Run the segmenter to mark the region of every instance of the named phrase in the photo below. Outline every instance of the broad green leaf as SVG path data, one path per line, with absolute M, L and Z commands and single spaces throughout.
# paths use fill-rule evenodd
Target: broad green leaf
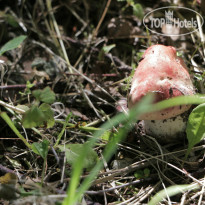
M 0 50 L 0 57 L 4 52 L 15 49 L 16 48 L 25 40 L 27 36 L 23 35 L 20 36 L 15 38 L 6 43 Z
M 61 151 L 65 151 L 65 154 L 67 162 L 72 165 L 76 162 L 76 160 L 82 152 L 82 151 L 86 145 L 87 144 L 66 144 L 64 149 L 64 145 L 58 145 L 58 147 Z M 87 151 L 89 152 L 84 153 L 84 154 L 86 157 L 83 163 L 83 168 L 87 168 L 88 169 L 92 168 L 96 163 L 98 158 L 97 153 L 92 149 L 91 149 Z
M 30 128 L 40 126 L 46 121 L 46 117 L 45 115 L 37 106 L 33 105 L 30 109 L 23 114 L 22 123 L 25 128 Z
M 41 104 L 39 108 L 43 113 L 45 115 L 45 119 L 44 124 L 46 124 L 46 127 L 49 128 L 53 127 L 55 123 L 53 110 L 51 109 L 50 105 L 49 105 L 45 103 L 44 103 L 42 104 Z
M 188 149 L 186 154 L 186 158 L 187 157 L 194 145 L 195 145 L 200 142 L 204 137 L 205 139 L 205 103 L 198 106 L 194 109 L 193 110 L 190 115 L 188 121 L 186 130 L 188 141 Z
M 44 103 L 39 107 L 38 107 L 35 105 L 34 105 L 27 111 L 23 114 L 22 122 L 24 127 L 26 128 L 30 128 L 40 126 L 45 126 L 45 124 L 47 128 L 49 128 L 53 126 L 55 122 L 54 120 L 54 116 L 53 112 L 50 107 L 50 105 Z
M 168 196 L 170 197 L 180 193 L 183 193 L 185 191 L 197 189 L 199 188 L 199 185 L 198 184 L 188 185 L 184 184 L 186 185 L 176 185 L 168 187 L 166 190 L 162 190 L 157 193 L 151 200 L 148 204 L 149 205 L 155 205 L 159 203 L 161 201 Z
M 136 4 L 133 3 L 132 5 L 133 9 L 133 14 L 139 18 L 139 19 L 143 19 L 144 15 L 144 12 L 142 7 L 141 4 L 138 3 Z
M 43 142 L 38 142 L 40 143 L 35 142 L 31 145 L 32 151 L 37 154 L 39 155 L 45 160 L 47 156 L 48 152 L 49 141 L 47 140 L 43 140 Z
M 38 89 L 39 90 L 34 90 L 32 93 L 37 100 L 45 103 L 52 104 L 55 100 L 55 94 L 51 89 L 50 87 L 47 87 L 42 90 Z

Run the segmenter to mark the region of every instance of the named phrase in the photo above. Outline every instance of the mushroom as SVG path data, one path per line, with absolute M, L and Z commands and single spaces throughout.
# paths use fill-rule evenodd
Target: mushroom
M 193 85 L 189 74 L 186 66 L 182 58 L 178 57 L 176 54 L 176 50 L 174 47 L 161 45 L 153 45 L 146 50 L 136 70 L 132 80 L 131 90 L 129 95 L 128 102 L 128 108 L 130 109 L 146 95 L 151 92 L 155 93 L 154 98 L 154 103 L 167 99 L 178 96 L 187 95 L 192 95 L 195 93 Z M 156 137 L 162 141 L 168 142 L 178 138 L 185 131 L 186 125 L 187 113 L 191 106 L 192 105 L 180 105 L 182 106 L 177 106 L 151 113 L 146 113 L 139 118 L 144 121 L 144 126 L 146 134 Z

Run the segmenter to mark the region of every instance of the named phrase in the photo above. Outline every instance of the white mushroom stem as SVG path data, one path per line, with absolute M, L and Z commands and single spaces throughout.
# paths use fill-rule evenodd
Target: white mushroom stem
M 183 114 L 172 118 L 161 120 L 145 120 L 143 121 L 145 132 L 148 136 L 149 135 L 153 136 L 160 140 L 161 139 L 163 139 L 164 142 L 174 141 L 178 139 L 178 138 L 182 138 L 184 136 L 183 133 L 185 132 L 187 120 L 186 121 L 186 116 Z

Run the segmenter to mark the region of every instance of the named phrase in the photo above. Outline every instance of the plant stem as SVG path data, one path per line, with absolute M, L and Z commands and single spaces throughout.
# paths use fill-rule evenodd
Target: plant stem
M 43 186 L 44 179 L 45 173 L 46 161 L 46 157 L 44 160 L 42 172 L 41 181 L 41 186 Z

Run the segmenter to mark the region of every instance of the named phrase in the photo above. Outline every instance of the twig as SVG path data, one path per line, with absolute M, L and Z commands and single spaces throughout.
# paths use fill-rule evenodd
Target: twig
M 119 75 L 115 73 L 107 73 L 103 74 L 93 73 L 90 74 L 84 73 L 85 76 L 96 77 L 101 77 L 99 76 L 106 77 L 119 77 Z M 75 73 L 64 72 L 67 74 L 65 75 L 70 75 L 79 76 L 79 74 Z
M 107 189 L 96 191 L 87 191 L 84 193 L 92 195 L 101 194 L 101 193 L 115 191 L 117 189 L 118 189 L 128 186 L 137 184 L 145 182 L 149 182 L 153 180 L 152 178 L 145 178 L 147 179 L 142 179 L 127 183 L 126 183 L 122 185 L 117 186 Z
M 112 104 L 108 102 L 102 98 L 94 94 L 92 91 L 88 90 L 84 90 L 87 94 L 97 99 L 105 104 L 106 104 L 114 108 L 116 107 Z
M 28 86 L 25 84 L 18 84 L 16 85 L 8 85 L 0 86 L 0 90 L 13 90 L 20 89 L 24 89 Z M 36 84 L 30 89 L 38 87 L 44 84 L 42 83 L 38 83 Z
M 198 201 L 198 205 L 201 205 L 202 203 L 202 199 L 204 194 L 205 186 L 205 178 L 204 176 L 203 185 L 201 191 L 201 193 Z
M 203 53 L 205 56 L 205 51 L 204 44 L 205 40 L 204 39 L 204 35 L 202 29 L 201 20 L 198 14 L 197 13 L 196 17 L 198 25 L 199 32 L 200 36 L 203 49 Z
M 73 16 L 77 17 L 75 18 L 79 20 L 78 21 L 82 23 L 83 26 L 87 26 L 87 23 L 74 11 L 76 10 L 74 10 L 70 7 L 69 7 L 67 3 L 63 3 L 63 4 L 73 15 Z
M 143 160 L 143 161 L 135 163 L 131 165 L 124 168 L 120 169 L 110 172 L 103 173 L 98 175 L 98 176 L 103 175 L 101 174 L 107 175 L 111 173 L 112 173 L 111 175 L 101 178 L 98 179 L 93 182 L 93 184 L 97 184 L 105 182 L 111 180 L 115 177 L 119 175 L 123 176 L 123 175 L 131 172 L 137 169 L 142 169 L 150 165 L 150 163 L 149 162 L 145 162 L 145 160 Z
M 89 123 L 90 124 L 87 124 L 83 127 L 91 127 L 96 125 L 100 123 L 105 121 L 107 119 L 107 115 L 105 118 L 105 116 L 100 119 L 98 119 Z
M 145 199 L 149 197 L 154 190 L 156 190 L 156 189 L 160 184 L 160 182 L 158 182 L 154 187 L 150 187 L 148 186 L 145 190 L 145 192 L 143 189 L 143 193 L 139 196 L 138 197 L 136 200 L 132 201 L 132 203 L 130 205 L 142 204 L 140 202 L 144 201 Z
M 98 31 L 104 19 L 110 5 L 111 1 L 112 0 L 108 0 L 102 15 L 99 22 L 98 23 L 98 24 L 95 30 L 94 31 L 93 36 L 95 39 L 96 35 L 97 37 Z
M 12 170 L 6 167 L 1 164 L 0 165 L 0 171 L 6 173 L 14 173 L 14 174 L 16 173 Z
M 185 205 L 186 198 L 187 194 L 187 192 L 185 192 L 182 196 L 180 205 Z
M 115 183 L 115 181 L 111 181 L 110 183 L 112 187 L 111 190 L 113 188 L 116 195 L 122 199 L 124 202 L 125 200 L 123 197 L 116 188 L 117 187 Z M 102 154 L 101 153 L 101 157 L 103 161 L 106 172 L 107 171 L 109 170 L 107 163 Z M 104 189 L 101 191 L 105 191 L 105 189 Z
M 84 89 L 81 88 L 81 92 L 83 95 L 88 104 L 94 111 L 98 117 L 99 118 L 101 119 L 102 118 L 97 110 L 93 104 L 84 90 Z
M 189 196 L 189 200 L 188 198 L 186 202 L 188 202 L 185 204 L 190 204 L 188 203 L 192 201 L 202 194 L 204 195 L 204 192 L 200 191 L 198 192 L 192 196 L 190 198 Z
M 105 53 L 105 58 L 110 60 L 112 62 L 113 60 L 116 65 L 117 65 L 119 70 L 122 71 L 128 71 L 128 72 L 132 71 L 132 67 L 128 65 L 127 65 L 116 56 L 112 56 L 107 53 Z M 77 47 L 78 49 L 81 48 L 87 48 L 87 45 L 83 43 L 80 41 L 78 41 L 69 37 L 64 37 L 66 40 L 73 44 L 73 46 Z M 95 54 L 100 52 L 98 48 L 92 48 L 92 52 Z
M 25 111 L 12 105 L 6 103 L 0 100 L 0 105 L 4 106 L 5 107 L 9 108 L 14 111 L 18 112 L 22 114 L 26 112 Z
M 53 40 L 55 46 L 58 48 L 60 47 L 59 41 L 57 40 L 55 36 L 55 32 L 52 25 L 49 25 L 49 23 L 47 19 L 46 20 L 46 15 L 48 14 L 44 15 L 44 21 L 46 26 L 49 33 L 49 35 L 52 39 L 52 42 Z M 38 28 L 37 27 L 35 23 L 33 23 L 33 19 L 31 15 L 29 15 L 32 23 L 34 26 L 34 32 L 38 32 L 38 36 L 40 36 L 40 38 L 44 38 L 44 36 L 40 33 Z M 42 13 L 46 13 L 44 12 L 45 8 L 43 0 L 40 0 L 39 3 L 40 6 L 42 10 Z
M 156 156 L 152 156 L 146 153 L 144 153 L 144 155 L 148 155 L 150 157 L 138 162 L 134 163 L 124 168 L 112 171 L 101 173 L 98 174 L 98 178 L 99 177 L 103 175 L 108 175 L 111 173 L 113 173 L 109 176 L 107 176 L 103 178 L 96 179 L 93 184 L 96 184 L 105 182 L 112 179 L 117 176 L 127 174 L 135 170 L 142 169 L 148 166 L 150 166 L 150 162 L 151 163 L 155 164 L 157 161 L 158 160 L 164 163 L 165 163 L 181 172 L 186 175 L 190 178 L 195 181 L 194 179 L 196 179 L 189 174 L 188 176 L 186 172 L 182 170 L 167 162 L 160 159 L 162 156 L 160 155 Z M 183 149 L 185 150 L 182 150 L 170 153 L 165 153 L 164 156 L 167 156 L 178 153 L 185 153 L 187 149 Z M 200 150 L 205 148 L 205 146 L 203 145 L 201 146 L 195 147 L 191 150 Z M 136 150 L 135 151 L 136 152 L 140 152 L 138 153 L 142 154 L 140 151 Z M 196 181 L 200 183 L 198 180 Z M 134 151 L 133 149 L 132 150 Z
M 61 48 L 63 52 L 64 57 L 68 66 L 70 72 L 72 73 L 73 71 L 70 65 L 71 65 L 66 51 L 64 44 L 62 40 L 60 31 L 58 27 L 58 25 L 55 18 L 52 10 L 51 1 L 48 0 L 46 1 L 48 10 L 54 25 L 55 30 L 57 34 L 58 40 L 59 38 L 59 42 L 61 46 Z

